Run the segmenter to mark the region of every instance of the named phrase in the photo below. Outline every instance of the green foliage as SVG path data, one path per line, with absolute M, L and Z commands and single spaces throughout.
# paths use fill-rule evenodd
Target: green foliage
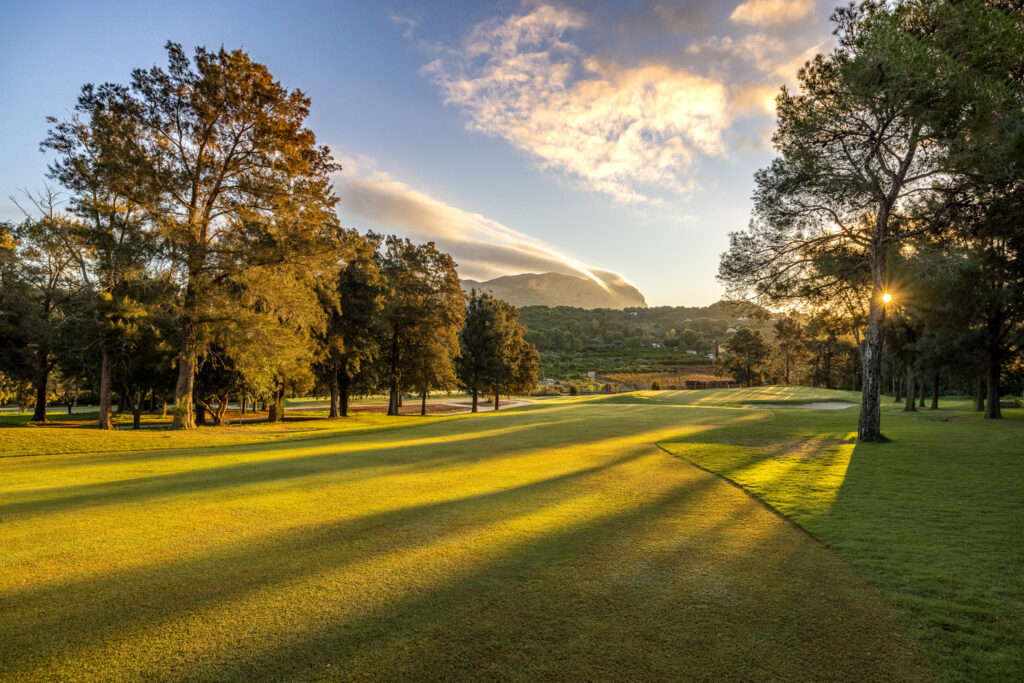
M 756 175 L 755 213 L 748 230 L 730 235 L 730 250 L 722 257 L 720 276 L 733 296 L 750 296 L 762 304 L 786 302 L 844 313 L 862 345 L 863 390 L 860 438 L 870 441 L 880 435 L 879 395 L 882 369 L 883 293 L 899 284 L 893 277 L 901 260 L 921 241 L 940 236 L 953 245 L 976 240 L 979 222 L 956 217 L 968 205 L 985 212 L 995 205 L 990 196 L 1004 194 L 1020 180 L 1021 121 L 1024 26 L 1019 7 L 980 1 L 956 2 L 928 0 L 903 3 L 867 2 L 838 9 L 833 15 L 839 47 L 829 55 L 818 56 L 799 71 L 799 92 L 783 89 L 777 99 L 778 127 L 773 139 L 779 157 Z M 988 352 L 997 367 L 1012 350 L 1005 348 Z M 990 371 L 989 385 L 999 385 L 998 369 Z
M 340 239 L 342 263 L 332 286 L 323 283 L 317 291 L 327 318 L 325 330 L 320 336 L 315 370 L 324 384 L 331 388 L 337 387 L 339 404 L 332 406 L 332 415 L 347 416 L 349 395 L 353 388 L 372 388 L 372 364 L 380 355 L 382 312 L 386 287 L 376 253 L 382 238 L 372 233 L 365 237 L 352 230 L 343 233 Z
M 771 349 L 767 340 L 759 331 L 741 327 L 725 345 L 725 352 L 716 362 L 716 366 L 727 372 L 739 382 L 749 387 L 762 381 L 771 353 Z
M 389 393 L 389 414 L 397 415 L 399 396 L 407 388 L 423 395 L 434 388 L 448 388 L 454 384 L 455 376 L 453 361 L 459 349 L 458 332 L 465 318 L 465 301 L 454 262 L 448 254 L 438 251 L 433 242 L 417 245 L 406 239 L 390 236 L 385 239 L 383 252 L 378 252 L 381 274 L 386 285 L 381 312 L 381 351 L 379 363 L 381 384 Z
M 488 391 L 496 398 L 503 394 L 528 394 L 536 388 L 539 372 L 539 355 L 534 346 L 525 340 L 526 328 L 518 323 L 519 310 L 504 301 L 493 298 L 490 294 L 473 290 L 467 304 L 465 325 L 460 333 L 460 357 L 456 362 L 460 385 L 475 398 L 479 392 Z
M 542 354 L 599 352 L 608 355 L 627 353 L 634 349 L 653 349 L 655 344 L 660 347 L 705 354 L 715 352 L 715 343 L 724 340 L 727 328 L 764 314 L 763 309 L 746 304 L 729 304 L 720 302 L 707 307 L 664 307 L 617 309 L 587 309 L 568 307 L 527 306 L 522 308 L 520 318 L 528 330 L 527 340 L 536 345 Z

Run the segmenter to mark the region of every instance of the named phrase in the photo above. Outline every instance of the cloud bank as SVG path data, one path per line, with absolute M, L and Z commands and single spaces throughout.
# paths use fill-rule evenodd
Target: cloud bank
M 593 280 L 605 289 L 618 284 L 630 284 L 621 274 L 591 267 L 531 236 L 515 230 L 493 219 L 455 207 L 414 188 L 379 170 L 360 171 L 366 165 L 363 161 L 344 160 L 345 171 L 336 175 L 335 181 L 344 217 L 378 231 L 395 231 L 413 238 L 434 242 L 455 258 L 462 278 L 485 280 L 500 276 L 528 272 L 556 272 Z

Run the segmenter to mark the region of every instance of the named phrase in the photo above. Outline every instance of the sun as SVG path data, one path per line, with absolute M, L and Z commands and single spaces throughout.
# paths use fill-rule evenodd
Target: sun
M 882 295 L 882 299 L 884 303 L 889 303 L 892 299 L 892 295 L 889 293 L 885 293 Z

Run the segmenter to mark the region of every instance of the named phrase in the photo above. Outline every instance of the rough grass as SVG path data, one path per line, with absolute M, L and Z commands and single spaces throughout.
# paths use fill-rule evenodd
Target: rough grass
M 964 401 L 946 402 L 942 410 L 905 413 L 892 403 L 884 402 L 883 429 L 890 443 L 854 444 L 857 410 L 823 411 L 747 409 L 750 419 L 664 442 L 662 447 L 739 484 L 799 524 L 843 557 L 885 595 L 944 680 L 1024 680 L 1024 489 L 1024 410 L 1006 410 L 1006 421 L 985 421 Z M 662 391 L 660 402 L 702 405 L 739 396 L 739 392 L 721 392 L 695 401 L 693 393 L 674 396 Z M 792 401 L 857 399 L 839 392 L 798 391 L 787 397 Z M 767 387 L 762 400 L 777 402 L 791 390 Z
M 3 447 L 14 443 L 23 455 L 0 460 L 0 679 L 574 679 L 900 679 L 927 679 L 915 647 L 883 599 L 839 557 L 737 488 L 653 445 L 672 438 L 698 441 L 727 425 L 759 424 L 764 413 L 702 405 L 702 409 L 562 400 L 502 413 L 440 419 L 368 417 L 298 425 L 315 433 L 289 433 L 288 427 L 203 430 L 161 441 L 158 434 L 27 428 L 0 429 Z

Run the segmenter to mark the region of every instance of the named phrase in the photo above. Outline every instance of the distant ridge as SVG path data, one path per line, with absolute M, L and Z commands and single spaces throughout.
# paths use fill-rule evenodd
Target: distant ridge
M 462 280 L 462 288 L 468 292 L 472 289 L 487 291 L 517 307 L 538 305 L 551 306 L 568 306 L 589 309 L 601 308 L 620 309 L 631 307 L 647 308 L 647 304 L 642 294 L 632 285 L 622 280 L 606 282 L 607 290 L 591 279 L 558 273 L 551 272 L 540 274 L 528 273 L 499 277 L 488 281 Z

